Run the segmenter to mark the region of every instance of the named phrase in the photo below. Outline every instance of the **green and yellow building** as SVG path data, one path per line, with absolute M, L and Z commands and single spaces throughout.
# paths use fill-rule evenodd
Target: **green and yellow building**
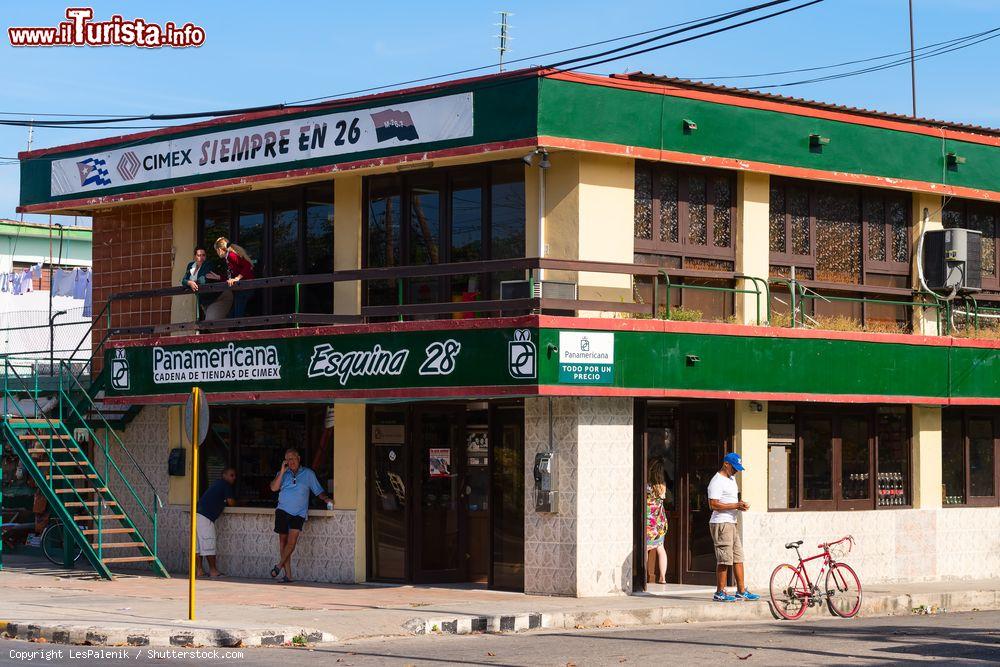
M 1000 131 L 817 103 L 636 73 L 606 77 L 556 71 L 527 71 L 464 80 L 319 105 L 260 112 L 22 154 L 22 211 L 93 217 L 95 335 L 92 379 L 108 405 L 132 405 L 118 435 L 165 505 L 157 514 L 158 556 L 170 570 L 186 564 L 190 475 L 167 475 L 170 452 L 185 448 L 182 405 L 195 384 L 209 396 L 211 429 L 201 454 L 203 480 L 229 465 L 237 468 L 239 504 L 219 522 L 220 558 L 231 575 L 261 577 L 275 561 L 270 481 L 286 447 L 296 446 L 333 493 L 335 510 L 312 510 L 296 559 L 299 578 L 327 582 L 474 582 L 531 593 L 584 596 L 633 593 L 646 587 L 643 527 L 645 474 L 654 458 L 664 461 L 669 489 L 668 582 L 707 583 L 715 572 L 705 488 L 727 450 L 740 452 L 748 468 L 738 481 L 749 509 L 741 519 L 750 584 L 761 588 L 793 539 L 813 544 L 852 533 L 859 544 L 850 558 L 865 583 L 1000 577 L 1000 360 L 996 318 L 1000 310 Z M 245 247 L 256 263 L 248 314 L 208 321 L 180 280 L 195 247 L 223 236 Z M 983 232 L 983 293 L 946 302 L 920 288 L 915 254 L 924 230 L 966 227 Z M 536 501 L 535 455 L 553 453 L 552 495 Z M 225 290 L 206 288 L 202 301 Z

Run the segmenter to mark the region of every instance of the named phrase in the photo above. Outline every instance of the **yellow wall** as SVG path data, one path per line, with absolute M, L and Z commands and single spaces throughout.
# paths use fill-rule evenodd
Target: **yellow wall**
M 919 287 L 919 282 L 917 270 L 917 249 L 920 235 L 924 229 L 928 230 L 943 229 L 942 216 L 943 198 L 937 195 L 918 193 L 912 193 L 911 213 L 912 217 L 911 231 L 912 283 L 915 287 Z M 937 322 L 937 311 L 929 309 L 915 309 L 913 318 L 914 332 L 929 335 L 939 335 L 945 332 L 940 331 Z M 928 213 L 926 224 L 924 214 L 925 209 Z
M 746 470 L 740 475 L 739 482 L 742 500 L 750 504 L 752 512 L 766 512 L 768 508 L 768 492 L 767 403 L 762 401 L 750 401 L 736 400 L 735 405 L 735 417 L 734 424 L 735 436 L 734 449 L 742 457 Z M 761 407 L 761 411 L 755 412 L 750 408 L 753 403 Z
M 343 175 L 334 180 L 335 191 L 334 206 L 335 211 L 334 232 L 334 263 L 333 270 L 361 269 L 361 243 L 364 206 L 362 200 L 362 177 L 355 175 Z M 361 294 L 360 281 L 336 283 L 334 287 L 334 314 L 360 314 Z
M 737 219 L 734 237 L 736 245 L 736 268 L 737 272 L 767 280 L 769 272 L 769 175 L 750 172 L 739 172 L 737 179 Z M 736 300 L 736 314 L 738 321 L 744 324 L 757 324 L 757 316 L 758 300 L 754 294 L 740 294 Z M 742 279 L 737 282 L 737 287 L 744 289 L 754 289 L 753 281 Z M 763 295 L 760 300 L 760 316 L 762 323 L 766 316 L 766 304 Z
M 940 508 L 942 504 L 942 413 L 941 407 L 914 406 L 912 411 L 913 453 L 913 507 L 924 509 Z
M 634 159 L 580 153 L 579 166 L 578 259 L 632 264 L 634 259 Z M 632 278 L 627 275 L 580 272 L 578 279 L 580 298 L 610 301 L 632 301 Z
M 354 403 L 336 403 L 335 408 L 334 445 L 334 495 L 335 509 L 355 510 L 355 580 L 360 582 L 366 579 L 366 507 L 365 496 L 366 484 L 365 455 L 366 433 L 366 405 Z
M 197 199 L 193 197 L 183 197 L 174 200 L 172 220 L 172 251 L 173 257 L 170 286 L 176 286 L 189 262 L 193 260 L 193 252 L 197 242 Z M 196 317 L 197 304 L 194 295 L 190 296 L 176 296 L 171 298 L 171 323 L 194 321 Z

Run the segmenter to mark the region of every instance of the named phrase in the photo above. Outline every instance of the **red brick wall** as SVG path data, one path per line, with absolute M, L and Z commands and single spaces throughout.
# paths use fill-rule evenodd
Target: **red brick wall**
M 96 318 L 112 293 L 168 287 L 172 285 L 172 203 L 168 201 L 163 203 L 141 204 L 115 208 L 93 214 L 93 313 Z M 113 302 L 111 309 L 113 327 L 167 324 L 170 320 L 170 298 L 156 298 Z M 103 338 L 107 329 L 105 315 L 94 325 L 93 346 L 97 346 Z M 100 360 L 95 359 L 95 372 L 101 367 Z

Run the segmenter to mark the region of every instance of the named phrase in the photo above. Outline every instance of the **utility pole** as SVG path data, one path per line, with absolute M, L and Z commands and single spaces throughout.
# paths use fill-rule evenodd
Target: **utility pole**
M 908 0 L 909 8 L 909 24 L 910 46 L 911 82 L 912 106 L 912 115 L 915 119 L 917 115 L 916 80 L 915 67 L 914 32 L 913 9 L 913 0 Z
M 499 72 L 504 72 L 504 57 L 509 48 L 508 43 L 509 39 L 509 24 L 508 19 L 513 13 L 506 11 L 499 11 L 500 23 L 496 25 L 500 28 L 499 41 L 499 45 L 497 49 L 499 52 Z

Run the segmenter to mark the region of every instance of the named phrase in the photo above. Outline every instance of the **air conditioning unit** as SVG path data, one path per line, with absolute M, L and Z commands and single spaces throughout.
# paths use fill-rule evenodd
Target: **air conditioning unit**
M 923 273 L 928 288 L 936 292 L 949 293 L 969 293 L 981 291 L 982 279 L 982 232 L 974 230 L 954 228 L 956 229 L 933 230 L 925 232 L 923 244 Z
M 500 286 L 500 295 L 503 300 L 513 299 L 536 298 L 577 300 L 577 283 L 545 280 L 540 281 L 522 280 L 514 281 L 501 281 Z

